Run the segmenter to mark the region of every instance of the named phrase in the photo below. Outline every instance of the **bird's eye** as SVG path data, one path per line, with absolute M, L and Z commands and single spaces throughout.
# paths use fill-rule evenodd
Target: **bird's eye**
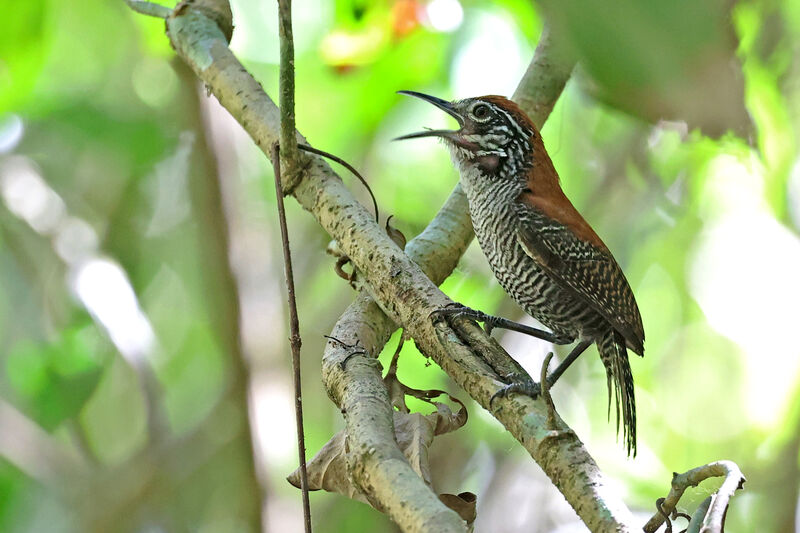
M 483 104 L 480 104 L 473 108 L 472 112 L 473 116 L 477 119 L 486 119 L 489 115 L 489 109 L 487 105 Z

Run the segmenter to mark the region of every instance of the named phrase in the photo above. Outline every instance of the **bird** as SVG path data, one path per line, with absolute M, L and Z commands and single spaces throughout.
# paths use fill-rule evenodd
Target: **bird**
M 458 130 L 430 129 L 401 136 L 395 140 L 437 137 L 444 142 L 459 173 L 477 240 L 498 282 L 520 307 L 551 331 L 531 327 L 462 306 L 440 309 L 441 314 L 467 316 L 483 323 L 488 332 L 497 327 L 523 332 L 559 345 L 577 343 L 564 360 L 546 378 L 551 387 L 573 361 L 594 342 L 606 371 L 609 419 L 613 387 L 618 435 L 621 419 L 624 446 L 629 456 L 636 456 L 636 411 L 633 376 L 627 349 L 643 357 L 645 336 L 641 316 L 632 290 L 621 268 L 608 248 L 563 192 L 558 174 L 546 150 L 540 133 L 525 112 L 514 102 L 502 96 L 490 95 L 449 101 L 415 91 L 397 91 L 432 104 L 456 119 Z M 525 374 L 510 376 L 511 381 L 492 398 L 521 392 L 536 398 L 541 387 Z

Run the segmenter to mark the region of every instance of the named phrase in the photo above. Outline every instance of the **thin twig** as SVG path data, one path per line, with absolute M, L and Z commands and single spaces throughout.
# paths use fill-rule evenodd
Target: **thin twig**
M 280 52 L 279 98 L 280 120 L 280 145 L 274 145 L 272 150 L 277 200 L 283 246 L 287 290 L 289 302 L 293 372 L 295 387 L 295 403 L 298 449 L 301 474 L 301 485 L 305 532 L 312 532 L 305 451 L 300 370 L 300 343 L 299 326 L 294 291 L 294 284 L 284 206 L 284 195 L 281 177 L 281 164 L 288 172 L 288 187 L 293 188 L 297 178 L 295 173 L 299 167 L 295 122 L 295 90 L 294 57 L 291 9 L 291 0 L 278 0 Z
M 358 178 L 367 190 L 372 200 L 375 216 L 376 223 L 379 223 L 379 212 L 377 202 L 372 190 L 371 189 L 366 180 L 355 168 L 346 161 L 332 154 L 307 145 L 298 144 L 298 148 L 301 150 L 325 157 L 338 163 L 346 168 Z
M 293 272 L 284 204 L 284 200 L 281 179 L 279 145 L 275 144 L 272 151 L 272 159 L 275 177 L 275 187 L 284 260 L 287 294 L 290 317 L 290 342 L 291 346 L 295 396 L 295 405 L 298 451 L 300 465 L 303 508 L 306 533 L 311 533 L 311 521 L 306 461 L 301 389 L 300 358 L 301 339 L 299 331 L 299 322 L 296 305 Z
M 126 4 L 133 10 L 141 14 L 163 19 L 168 18 L 172 12 L 172 9 L 162 5 L 142 0 L 125 0 Z
M 664 521 L 664 514 L 668 514 L 674 510 L 683 494 L 688 487 L 693 487 L 710 477 L 725 477 L 725 480 L 712 499 L 712 503 L 704 518 L 702 532 L 721 533 L 725 515 L 730 499 L 736 490 L 741 488 L 746 479 L 737 465 L 731 461 L 724 460 L 707 464 L 693 469 L 681 474 L 674 473 L 671 485 L 671 489 L 668 495 L 664 500 L 660 511 L 650 518 L 643 529 L 646 533 L 654 533 Z
M 400 354 L 402 350 L 405 340 L 405 336 L 404 332 L 402 332 L 397 346 L 390 363 L 390 365 L 386 375 L 392 374 L 396 375 L 397 371 L 397 366 Z

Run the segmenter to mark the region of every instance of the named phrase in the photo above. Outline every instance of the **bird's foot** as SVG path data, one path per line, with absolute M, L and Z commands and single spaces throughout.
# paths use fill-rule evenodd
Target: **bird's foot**
M 539 383 L 534 382 L 532 378 L 526 373 L 520 372 L 515 372 L 504 376 L 510 382 L 497 391 L 490 399 L 490 408 L 496 398 L 503 398 L 513 393 L 522 394 L 529 396 L 535 400 L 541 393 L 541 387 Z
M 484 329 L 489 335 L 501 319 L 477 310 L 470 308 L 458 303 L 451 303 L 445 307 L 437 309 L 430 314 L 430 318 L 434 320 L 441 318 L 447 319 L 448 318 L 464 317 L 469 318 L 484 324 Z
M 478 322 L 482 322 L 485 331 L 488 335 L 495 329 L 505 329 L 522 333 L 556 344 L 569 344 L 574 340 L 572 336 L 553 333 L 523 324 L 518 323 L 501 317 L 492 316 L 481 311 L 475 310 L 457 303 L 452 303 L 447 306 L 436 310 L 429 315 L 433 319 L 451 317 L 465 317 L 470 318 Z

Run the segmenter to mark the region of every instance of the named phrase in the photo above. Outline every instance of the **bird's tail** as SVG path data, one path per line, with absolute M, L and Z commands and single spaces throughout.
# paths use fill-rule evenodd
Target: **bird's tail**
M 599 353 L 606 369 L 608 390 L 608 415 L 610 420 L 611 392 L 613 382 L 615 401 L 617 429 L 617 435 L 619 432 L 620 420 L 622 420 L 624 445 L 629 456 L 636 456 L 636 412 L 633 377 L 628 357 L 625 340 L 621 334 L 611 329 L 603 338 L 599 345 Z

